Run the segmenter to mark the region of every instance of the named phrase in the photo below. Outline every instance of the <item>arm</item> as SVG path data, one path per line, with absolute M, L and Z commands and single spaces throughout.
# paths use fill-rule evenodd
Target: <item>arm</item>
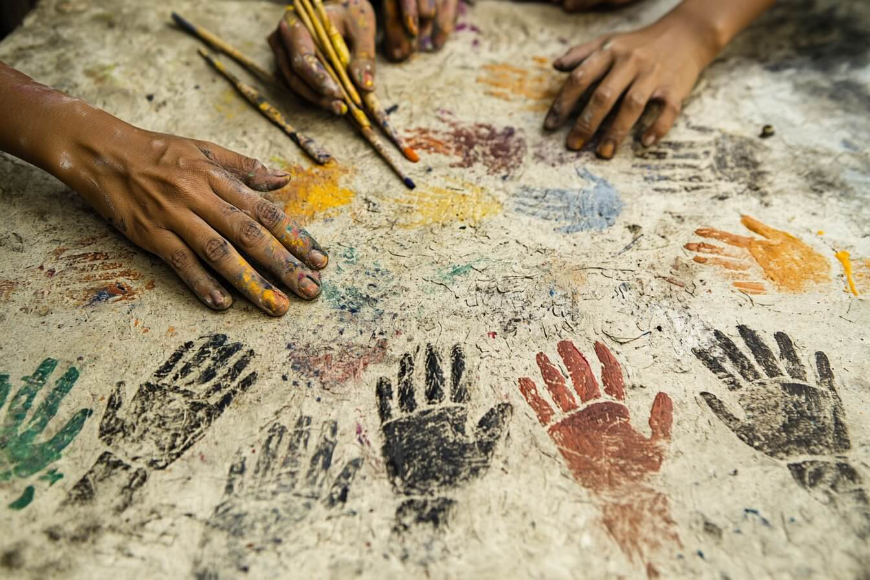
M 670 129 L 702 71 L 734 37 L 773 4 L 775 0 L 685 0 L 654 24 L 633 32 L 609 34 L 573 48 L 554 62 L 555 69 L 571 73 L 548 113 L 544 124 L 547 129 L 555 129 L 565 122 L 583 95 L 592 90 L 590 99 L 567 138 L 567 147 L 578 150 L 592 139 L 604 119 L 624 96 L 614 121 L 606 131 L 597 151 L 600 156 L 610 159 L 641 116 L 648 103 L 657 102 L 662 105 L 659 115 L 642 137 L 643 146 L 650 146 L 660 140 Z
M 231 306 L 231 294 L 202 266 L 203 261 L 263 310 L 275 316 L 284 314 L 290 305 L 286 295 L 263 278 L 240 254 L 237 248 L 247 253 L 300 297 L 310 300 L 320 293 L 319 269 L 325 266 L 328 258 L 316 242 L 277 208 L 254 191 L 274 190 L 287 184 L 289 177 L 285 172 L 269 170 L 259 162 L 213 144 L 139 129 L 101 110 L 37 82 L 0 61 L 0 149 L 44 169 L 78 192 L 102 215 L 134 243 L 164 259 L 203 302 L 217 311 Z

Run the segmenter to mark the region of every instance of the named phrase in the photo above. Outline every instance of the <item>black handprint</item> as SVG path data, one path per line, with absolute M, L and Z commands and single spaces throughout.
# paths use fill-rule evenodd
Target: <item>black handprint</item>
M 361 457 L 350 460 L 330 484 L 328 477 L 336 444 L 337 425 L 335 421 L 326 421 L 321 428 L 321 439 L 309 456 L 309 441 L 311 429 L 311 416 L 301 416 L 292 431 L 277 422 L 271 426 L 252 471 L 247 465 L 248 449 L 240 449 L 230 469 L 223 499 L 207 522 L 207 528 L 197 566 L 197 577 L 218 578 L 217 568 L 227 568 L 219 564 L 226 557 L 230 557 L 234 578 L 237 571 L 248 572 L 248 556 L 280 545 L 299 528 L 298 524 L 319 505 L 328 510 L 344 505 L 352 482 L 363 461 Z
M 491 464 L 496 445 L 505 431 L 512 410 L 509 403 L 501 403 L 492 408 L 479 420 L 473 434 L 467 434 L 469 394 L 465 381 L 465 358 L 458 344 L 451 351 L 450 382 L 447 386 L 440 358 L 431 345 L 427 345 L 425 355 L 425 406 L 418 408 L 414 385 L 414 358 L 409 352 L 401 357 L 398 374 L 398 413 L 394 414 L 392 382 L 384 376 L 379 379 L 376 392 L 384 439 L 382 451 L 393 487 L 400 494 L 410 497 L 397 510 L 397 529 L 407 528 L 411 523 L 431 523 L 437 527 L 445 522 L 454 500 L 440 495 L 484 474 Z
M 860 474 L 839 455 L 851 450 L 843 405 L 835 386 L 835 379 L 827 356 L 821 351 L 815 353 L 816 387 L 808 384 L 807 373 L 791 339 L 781 331 L 774 335 L 779 351 L 779 360 L 756 332 L 742 325 L 737 328 L 744 343 L 755 360 L 757 366 L 721 331 L 714 331 L 715 342 L 711 348 L 693 348 L 694 355 L 731 390 L 738 393 L 738 400 L 746 419 L 738 419 L 715 394 L 704 392 L 700 394 L 717 417 L 746 444 L 771 457 L 787 461 L 789 470 L 796 482 L 822 502 L 836 508 L 855 521 L 857 534 L 863 536 L 870 533 L 870 499 L 861 485 Z M 808 455 L 822 456 L 818 459 L 798 460 Z M 725 367 L 731 367 L 741 376 L 741 380 Z
M 203 437 L 207 429 L 226 409 L 238 394 L 246 391 L 257 380 L 257 372 L 252 372 L 240 378 L 256 353 L 237 342 L 229 343 L 226 335 L 216 334 L 185 343 L 152 375 L 151 380 L 142 384 L 128 405 L 124 405 L 124 383 L 119 383 L 110 398 L 99 431 L 100 439 L 107 445 L 121 451 L 127 458 L 144 463 L 155 469 L 164 469 Z

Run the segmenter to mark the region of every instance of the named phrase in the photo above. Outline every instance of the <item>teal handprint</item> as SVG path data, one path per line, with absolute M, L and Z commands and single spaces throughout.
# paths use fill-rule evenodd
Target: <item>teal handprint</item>
M 48 441 L 37 441 L 56 414 L 60 405 L 79 377 L 79 371 L 72 366 L 56 382 L 51 392 L 46 395 L 26 422 L 27 417 L 35 400 L 58 364 L 57 360 L 48 358 L 44 360 L 33 374 L 22 378 L 23 385 L 11 399 L 0 424 L 0 483 L 17 478 L 24 479 L 41 472 L 61 457 L 62 452 L 78 435 L 88 417 L 92 415 L 92 409 L 81 409 Z M 11 390 L 9 374 L 0 374 L 0 411 L 2 411 Z M 20 498 L 8 505 L 14 509 L 23 509 L 33 500 L 34 487 L 29 485 Z M 39 477 L 53 483 L 62 476 L 53 469 Z

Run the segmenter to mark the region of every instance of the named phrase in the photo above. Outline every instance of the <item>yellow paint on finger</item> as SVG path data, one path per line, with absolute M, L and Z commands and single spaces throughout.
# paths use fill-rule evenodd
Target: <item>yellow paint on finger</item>
M 282 207 L 285 213 L 300 225 L 305 225 L 312 222 L 337 215 L 340 207 L 350 204 L 355 195 L 353 191 L 341 185 L 342 178 L 350 172 L 347 168 L 337 164 L 330 164 L 305 168 L 290 163 L 279 157 L 272 157 L 271 162 L 291 174 L 291 179 L 286 186 L 267 195 L 268 199 Z
M 835 253 L 835 257 L 841 262 L 848 285 L 849 289 L 853 295 L 858 296 L 859 294 L 854 279 L 852 265 L 850 259 L 850 253 L 847 251 L 840 251 Z
M 449 184 L 444 187 L 424 185 L 400 198 L 391 201 L 399 206 L 397 210 L 396 225 L 403 228 L 412 228 L 459 223 L 476 226 L 485 219 L 501 212 L 503 208 L 502 204 L 484 189 L 475 184 L 463 183 Z

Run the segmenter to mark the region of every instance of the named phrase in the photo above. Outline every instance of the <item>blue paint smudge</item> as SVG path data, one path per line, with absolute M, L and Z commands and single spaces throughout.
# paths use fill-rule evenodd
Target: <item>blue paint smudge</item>
M 544 220 L 564 224 L 557 227 L 553 231 L 568 234 L 585 231 L 601 231 L 613 226 L 624 205 L 616 189 L 606 180 L 591 173 L 585 169 L 577 168 L 577 174 L 590 185 L 582 189 L 537 188 L 522 186 L 515 202 L 515 209 L 520 213 Z

